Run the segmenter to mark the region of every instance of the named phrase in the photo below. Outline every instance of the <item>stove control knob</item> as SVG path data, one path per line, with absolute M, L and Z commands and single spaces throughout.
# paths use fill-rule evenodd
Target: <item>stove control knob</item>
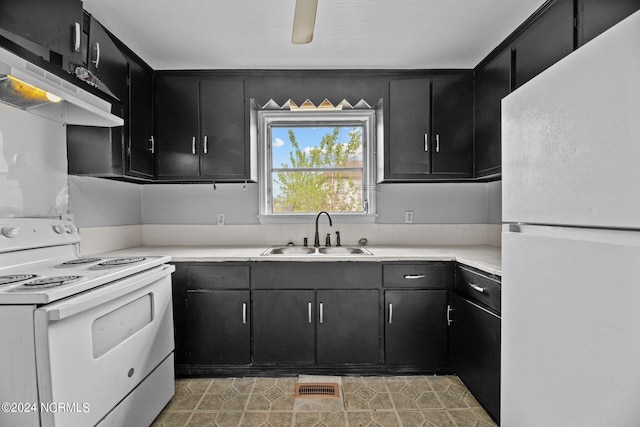
M 61 234 L 65 232 L 65 230 L 63 226 L 61 225 L 55 224 L 57 225 L 53 225 L 53 229 L 57 234 Z
M 2 227 L 1 231 L 2 235 L 8 238 L 14 238 L 18 236 L 19 232 L 19 227 Z
M 75 227 L 72 225 L 65 225 L 64 227 L 67 234 L 73 234 L 75 231 Z

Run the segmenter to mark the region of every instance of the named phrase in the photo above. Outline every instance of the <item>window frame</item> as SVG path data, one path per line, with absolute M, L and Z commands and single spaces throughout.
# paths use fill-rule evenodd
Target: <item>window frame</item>
M 272 180 L 271 129 L 275 126 L 279 127 L 288 126 L 292 127 L 307 126 L 329 127 L 342 126 L 357 126 L 362 127 L 363 195 L 363 204 L 366 208 L 361 212 L 330 212 L 331 216 L 339 222 L 375 222 L 376 215 L 376 153 L 379 128 L 376 122 L 376 110 L 332 110 L 328 111 L 320 110 L 299 111 L 281 110 L 259 110 L 257 114 L 258 158 L 259 214 L 258 216 L 260 223 L 305 223 L 318 214 L 313 212 L 295 213 L 274 213 L 272 209 Z

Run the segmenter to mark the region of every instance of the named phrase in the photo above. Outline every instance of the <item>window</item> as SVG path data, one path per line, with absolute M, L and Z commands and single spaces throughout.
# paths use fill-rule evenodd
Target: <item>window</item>
M 375 217 L 375 183 L 374 154 L 376 126 L 374 110 L 300 111 L 262 110 L 257 115 L 260 155 L 260 219 L 264 222 L 277 218 L 289 220 L 317 213 L 323 210 L 342 217 L 362 220 Z

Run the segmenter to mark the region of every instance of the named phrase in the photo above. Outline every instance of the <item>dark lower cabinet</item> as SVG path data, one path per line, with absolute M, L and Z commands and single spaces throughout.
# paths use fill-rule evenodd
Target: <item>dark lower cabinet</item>
M 253 295 L 253 361 L 257 364 L 354 364 L 379 363 L 379 295 L 377 290 L 254 290 Z
M 393 365 L 417 365 L 435 369 L 447 366 L 447 327 L 446 316 L 447 290 L 386 290 L 385 295 L 385 349 L 386 363 Z
M 317 337 L 317 362 L 322 364 L 369 363 L 379 363 L 379 290 L 317 290 L 318 314 Z
M 311 290 L 254 290 L 253 295 L 253 361 L 257 364 L 273 364 L 292 363 L 311 364 L 315 362 L 315 292 Z
M 187 322 L 188 360 L 191 365 L 240 364 L 250 364 L 250 327 L 249 316 L 250 294 L 249 290 L 187 290 Z
M 500 317 L 492 312 L 453 293 L 449 293 L 449 303 L 451 311 L 451 323 L 449 333 L 449 357 L 450 365 L 474 396 L 495 420 L 499 422 L 500 410 L 500 363 L 501 321 Z

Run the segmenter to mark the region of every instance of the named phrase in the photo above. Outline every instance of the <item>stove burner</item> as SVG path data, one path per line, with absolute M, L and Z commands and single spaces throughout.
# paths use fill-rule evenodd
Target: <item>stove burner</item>
M 65 276 L 49 277 L 33 280 L 22 285 L 20 288 L 27 289 L 32 289 L 47 288 L 59 286 L 73 283 L 82 279 L 82 276 L 76 276 L 73 275 L 69 276 Z
M 38 276 L 34 274 L 17 274 L 19 275 L 14 275 L 0 276 L 0 286 L 19 282 L 32 279 Z
M 108 260 L 101 262 L 92 268 L 105 268 L 121 266 L 135 263 L 145 260 L 145 257 L 131 257 L 129 258 L 121 258 Z
M 90 258 L 79 258 L 70 260 L 62 263 L 57 266 L 58 267 L 62 267 L 83 265 L 96 262 L 101 261 L 101 258 L 92 257 Z

